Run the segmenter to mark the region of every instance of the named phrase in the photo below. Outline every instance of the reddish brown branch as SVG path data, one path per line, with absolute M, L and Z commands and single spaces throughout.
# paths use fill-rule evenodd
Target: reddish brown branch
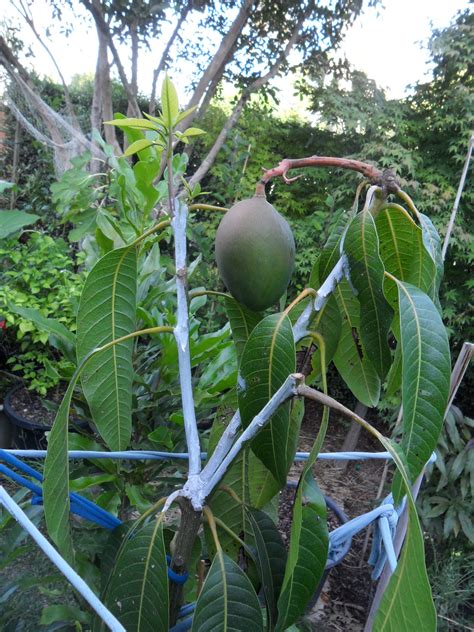
M 307 158 L 295 159 L 285 159 L 280 162 L 279 165 L 271 169 L 264 169 L 264 174 L 256 187 L 256 195 L 265 195 L 265 184 L 274 177 L 282 177 L 283 181 L 288 184 L 301 177 L 301 175 L 291 178 L 286 175 L 292 169 L 307 167 L 321 167 L 326 168 L 331 167 L 354 170 L 360 173 L 364 176 L 373 184 L 381 186 L 388 192 L 392 192 L 398 190 L 398 185 L 392 171 L 388 170 L 381 171 L 372 165 L 357 160 L 334 157 L 312 156 Z

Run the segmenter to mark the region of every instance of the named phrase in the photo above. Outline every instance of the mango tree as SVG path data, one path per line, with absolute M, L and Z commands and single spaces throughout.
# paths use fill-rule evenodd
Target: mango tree
M 285 160 L 262 175 L 254 200 L 247 201 L 246 231 L 263 230 L 254 245 L 261 257 L 278 256 L 279 242 L 266 237 L 259 215 L 267 183 L 279 175 L 289 184 L 288 171 L 304 167 L 335 167 L 355 170 L 363 175 L 353 206 L 322 248 L 304 291 L 285 306 L 284 283 L 270 300 L 274 306 L 238 292 L 258 279 L 258 262 L 253 271 L 234 252 L 225 265 L 235 277 L 227 283 L 234 296 L 210 288 L 193 293 L 187 282 L 186 227 L 195 212 L 226 211 L 195 201 L 201 189 L 189 187 L 175 171 L 175 141 L 186 142 L 202 130 L 182 127 L 189 111 L 180 112 L 175 89 L 167 78 L 162 89 L 162 115 L 112 121 L 133 139 L 126 153 L 137 157 L 135 168 L 151 187 L 166 187 L 166 202 L 158 221 L 148 212 L 143 232 L 103 256 L 89 273 L 81 299 L 77 325 L 77 368 L 57 414 L 50 437 L 45 470 L 45 509 L 48 532 L 64 556 L 74 564 L 74 547 L 69 514 L 68 419 L 72 393 L 80 382 L 95 427 L 110 450 L 123 450 L 130 446 L 134 337 L 175 336 L 189 465 L 185 483 L 158 500 L 136 520 L 113 534 L 102 561 L 102 600 L 128 630 L 166 632 L 176 621 L 181 605 L 196 600 L 192 630 L 287 630 L 303 615 L 324 571 L 328 553 L 328 534 L 325 502 L 311 471 L 328 429 L 330 409 L 356 421 L 390 453 L 397 470 L 392 482 L 395 504 L 406 498 L 408 528 L 401 556 L 376 616 L 373 630 L 435 631 L 436 617 L 424 561 L 423 538 L 411 490 L 435 448 L 447 404 L 450 369 L 448 339 L 440 314 L 438 291 L 443 271 L 439 238 L 429 218 L 420 213 L 409 196 L 400 189 L 393 174 L 358 161 L 326 157 Z M 193 395 L 188 313 L 190 297 L 204 293 L 224 303 L 238 355 L 237 410 L 224 421 L 216 420 L 210 434 L 207 457 L 203 463 Z M 135 330 L 137 259 L 170 225 L 174 236 L 176 315 L 172 322 Z M 296 488 L 289 547 L 285 548 L 275 522 L 275 500 L 284 486 L 295 455 L 306 398 L 324 406 L 322 422 Z M 395 442 L 328 394 L 326 371 L 331 361 L 358 401 L 375 408 L 383 391 L 401 392 L 403 408 L 402 436 Z M 296 372 L 296 350 L 304 347 L 312 350 L 312 370 L 307 378 Z M 181 510 L 178 523 L 163 520 L 173 505 Z M 187 584 L 168 582 L 169 567 L 176 576 L 189 574 Z M 156 184 L 153 177 L 165 163 L 164 181 Z M 199 561 L 204 556 L 209 563 L 204 575 Z M 96 619 L 94 630 L 105 625 Z

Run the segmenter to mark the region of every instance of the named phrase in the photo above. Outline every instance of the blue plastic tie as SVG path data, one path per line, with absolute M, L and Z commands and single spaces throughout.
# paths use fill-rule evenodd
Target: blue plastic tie
M 185 583 L 189 577 L 189 572 L 182 573 L 184 574 L 179 574 L 173 571 L 170 567 L 171 561 L 171 557 L 167 553 L 166 557 L 168 565 L 168 577 L 173 583 L 181 585 Z

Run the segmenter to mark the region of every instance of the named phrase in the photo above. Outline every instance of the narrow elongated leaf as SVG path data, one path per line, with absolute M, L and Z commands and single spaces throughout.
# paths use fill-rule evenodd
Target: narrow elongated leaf
M 395 571 L 385 591 L 374 622 L 373 628 L 374 632 L 410 632 L 415 629 L 419 632 L 435 632 L 437 625 L 437 619 L 432 597 L 430 584 L 426 572 L 423 535 L 410 489 L 407 468 L 404 462 L 404 456 L 397 445 L 382 437 L 381 441 L 391 453 L 397 466 L 399 476 L 403 481 L 404 493 L 407 492 L 408 506 L 408 526 L 402 551 Z
M 149 120 L 141 118 L 121 118 L 115 120 L 107 121 L 104 123 L 116 126 L 120 128 L 128 128 L 135 129 L 156 131 L 157 126 Z
M 424 246 L 435 265 L 435 273 L 433 281 L 432 290 L 429 295 L 438 306 L 438 297 L 439 289 L 444 273 L 444 265 L 442 255 L 441 241 L 438 233 L 430 218 L 424 214 L 420 213 L 419 217 L 422 230 L 422 237 Z
M 128 632 L 168 632 L 168 588 L 167 565 L 162 526 L 159 520 L 155 520 L 124 541 L 114 567 L 103 598 L 105 604 L 124 626 Z M 106 630 L 105 624 L 95 625 L 95 630 Z
M 92 350 L 132 332 L 135 327 L 137 273 L 136 249 L 132 247 L 124 247 L 110 252 L 97 262 L 87 278 L 81 297 L 77 320 L 77 355 L 79 362 Z M 81 379 L 84 394 L 88 402 L 94 422 L 103 438 L 111 450 L 124 450 L 129 443 L 131 432 L 131 414 L 133 373 L 132 360 L 133 341 L 129 340 L 113 346 L 91 360 L 84 369 Z
M 220 484 L 212 493 L 207 502 L 215 517 L 221 520 L 236 534 L 244 540 L 247 526 L 244 504 L 249 502 L 248 465 L 248 456 L 250 451 L 248 448 L 241 451 L 226 473 Z M 236 559 L 240 550 L 239 543 L 225 530 L 218 527 L 219 537 L 222 548 L 232 559 Z M 213 425 L 209 439 L 208 456 L 211 456 L 218 441 L 226 428 L 226 423 L 217 418 Z M 215 544 L 209 527 L 205 523 L 204 530 L 207 546 L 212 555 L 216 553 Z M 233 490 L 242 503 L 221 488 L 226 486 Z
M 9 236 L 14 234 L 20 230 L 25 226 L 33 224 L 39 219 L 39 215 L 32 214 L 17 210 L 0 210 L 0 239 L 4 239 Z
M 284 382 L 290 373 L 294 373 L 296 364 L 295 349 L 292 327 L 288 317 L 282 314 L 274 314 L 265 318 L 252 331 L 246 344 L 241 358 L 238 399 L 243 428 L 246 428 Z M 290 423 L 290 406 L 289 402 L 279 407 L 268 424 L 254 438 L 251 445 L 252 449 L 281 485 L 285 484 L 287 473 L 291 465 L 296 448 L 297 433 Z
M 140 139 L 133 142 L 129 146 L 124 153 L 124 156 L 130 156 L 138 152 L 148 148 L 154 144 L 152 140 L 146 139 Z
M 344 248 L 349 260 L 351 282 L 358 292 L 360 308 L 360 331 L 366 352 L 381 379 L 385 377 L 390 367 L 391 361 L 391 355 L 388 343 L 388 335 L 393 315 L 393 311 L 385 298 L 383 290 L 384 278 L 384 266 L 379 254 L 379 242 L 374 220 L 370 212 L 364 211 L 355 216 L 349 226 L 345 237 Z
M 450 380 L 450 355 L 447 334 L 438 311 L 429 297 L 416 287 L 397 280 L 399 303 L 402 361 L 403 436 L 401 445 L 406 455 L 411 479 L 415 480 L 436 447 L 447 404 Z
M 340 340 L 342 324 L 341 314 L 335 297 L 332 295 L 322 308 L 316 315 L 310 326 L 311 331 L 317 331 L 323 338 L 325 343 L 326 361 L 327 366 L 331 362 L 336 352 Z M 312 355 L 311 362 L 312 370 L 306 379 L 306 382 L 309 386 L 321 372 L 321 367 L 320 354 L 317 352 Z
M 248 492 L 251 506 L 258 509 L 265 507 L 275 496 L 280 490 L 282 486 L 276 480 L 270 471 L 251 450 L 247 450 Z
M 306 470 L 302 475 L 296 494 L 293 511 L 293 520 L 291 530 L 290 546 L 283 584 L 278 602 L 278 619 L 275 632 L 282 632 L 294 623 L 304 612 L 324 572 L 328 551 L 327 513 L 324 498 L 314 480 L 310 470 Z
M 251 311 L 246 307 L 238 302 L 233 297 L 225 297 L 225 305 L 227 314 L 231 327 L 233 337 L 237 352 L 237 357 L 240 359 L 244 348 L 250 334 L 263 317 L 260 313 Z
M 389 208 L 381 211 L 376 217 L 376 226 L 380 242 L 380 254 L 386 270 L 391 274 L 402 281 L 408 282 L 418 287 L 429 294 L 432 287 L 435 274 L 434 262 L 424 247 L 422 230 L 415 223 L 409 214 L 400 208 L 393 209 Z M 396 286 L 392 283 L 384 282 L 384 288 L 385 296 L 392 307 L 398 310 L 398 296 Z
M 393 362 L 387 377 L 386 394 L 389 397 L 393 396 L 401 388 L 402 374 L 402 352 L 401 345 L 397 343 L 397 347 L 395 351 Z
M 169 130 L 175 124 L 179 111 L 178 96 L 175 87 L 167 75 L 162 83 L 161 100 L 161 105 L 163 118 L 166 122 Z
M 360 325 L 359 304 L 347 281 L 343 280 L 337 286 L 334 293 L 342 316 L 341 333 L 339 343 L 333 361 L 338 371 L 356 398 L 369 407 L 373 407 L 377 405 L 380 395 L 381 382 L 377 373 L 366 353 L 360 332 Z
M 208 500 L 209 505 L 215 517 L 221 520 L 236 534 L 247 543 L 250 532 L 244 505 L 249 504 L 258 509 L 267 504 L 278 492 L 281 487 L 275 480 L 270 472 L 248 447 L 242 450 L 224 476 L 220 486 L 216 488 Z M 242 552 L 239 543 L 226 531 L 218 526 L 219 537 L 222 548 L 226 554 L 235 560 Z M 226 426 L 219 420 L 216 420 L 213 425 L 209 442 L 208 454 L 211 455 Z M 215 543 L 208 527 L 205 523 L 204 529 L 208 550 L 215 553 Z M 225 486 L 231 488 L 242 502 L 238 502 L 235 498 L 223 490 Z
M 192 628 L 192 632 L 226 632 L 242 630 L 249 632 L 263 632 L 263 620 L 262 613 L 257 596 L 249 579 L 236 563 L 223 553 L 217 553 L 214 559 L 196 604 Z
M 247 514 L 254 538 L 257 552 L 257 564 L 267 605 L 268 621 L 268 628 L 272 630 L 277 618 L 277 603 L 285 572 L 287 553 L 279 531 L 271 518 L 264 512 L 253 509 L 247 508 Z
M 67 561 L 72 562 L 74 555 L 69 519 L 70 506 L 69 489 L 68 429 L 69 410 L 71 403 L 73 392 L 79 377 L 79 371 L 77 371 L 68 386 L 55 418 L 48 440 L 48 450 L 45 462 L 43 490 L 44 511 L 48 533 L 57 546 L 62 555 Z
M 338 261 L 341 255 L 340 250 L 340 244 L 348 223 L 348 215 L 342 214 L 339 218 L 336 226 L 329 236 L 318 259 L 313 268 L 309 282 L 310 287 L 317 289 L 325 280 Z

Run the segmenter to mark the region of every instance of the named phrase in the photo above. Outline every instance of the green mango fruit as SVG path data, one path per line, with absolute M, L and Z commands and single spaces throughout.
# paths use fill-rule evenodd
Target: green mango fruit
M 292 232 L 287 222 L 263 196 L 256 195 L 252 198 L 238 202 L 225 214 L 217 230 L 215 244 L 215 254 L 220 275 L 228 290 L 236 300 L 255 311 L 262 311 L 275 304 L 287 288 L 294 266 L 295 244 Z

